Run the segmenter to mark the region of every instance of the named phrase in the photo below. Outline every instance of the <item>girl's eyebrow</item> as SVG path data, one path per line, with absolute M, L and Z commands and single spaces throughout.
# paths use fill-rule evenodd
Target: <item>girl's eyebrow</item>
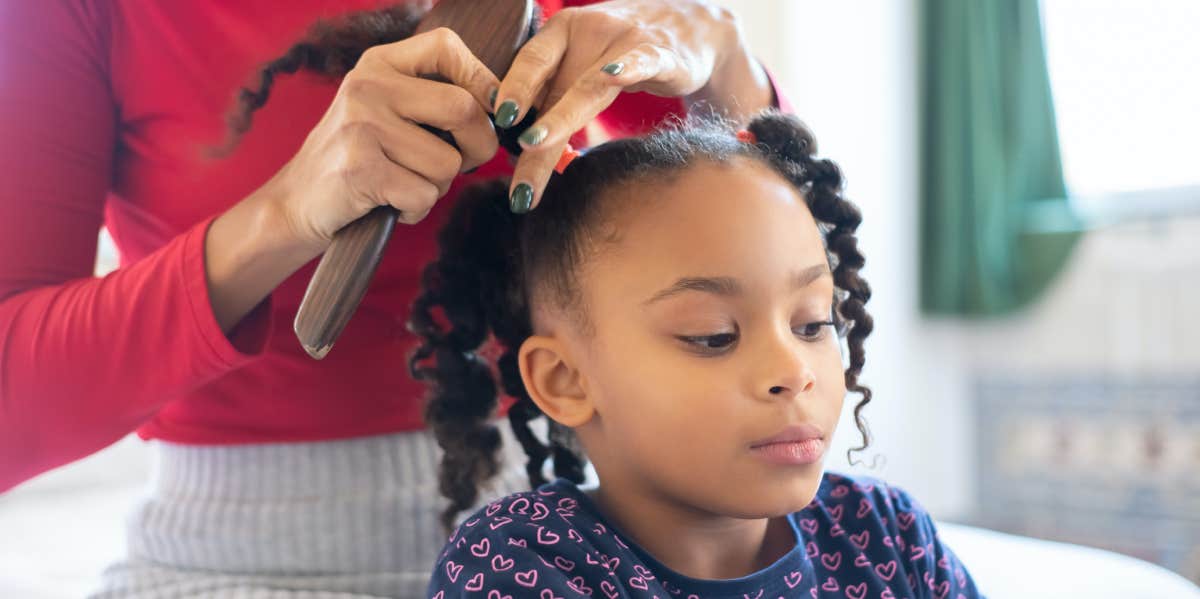
M 664 299 L 689 291 L 698 291 L 726 297 L 739 295 L 742 291 L 742 286 L 735 277 L 682 277 L 670 286 L 656 293 L 642 304 L 649 305 Z M 821 263 L 804 268 L 793 275 L 793 287 L 798 288 L 806 287 L 823 276 L 832 277 L 828 265 Z

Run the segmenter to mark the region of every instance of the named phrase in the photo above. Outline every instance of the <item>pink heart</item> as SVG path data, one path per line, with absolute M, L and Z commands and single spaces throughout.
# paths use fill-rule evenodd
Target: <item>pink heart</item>
M 477 557 L 486 557 L 490 551 L 490 543 L 488 538 L 483 538 L 480 542 L 472 545 L 470 549 L 471 553 Z
M 615 599 L 618 595 L 616 587 L 606 580 L 601 582 L 601 588 L 607 596 L 611 599 Z
M 835 524 L 831 528 L 830 532 L 831 536 L 841 536 L 846 534 L 844 528 L 839 524 Z
M 890 581 L 894 575 L 896 571 L 897 564 L 895 560 L 891 560 L 886 564 L 875 565 L 875 572 L 882 578 L 887 581 Z
M 464 523 L 465 527 L 472 527 L 477 524 L 480 520 L 479 518 L 475 518 Z
M 806 557 L 813 558 L 817 556 L 819 552 L 818 548 L 815 542 L 809 541 L 806 546 Z
M 914 545 L 912 547 L 911 558 L 913 562 L 920 559 L 925 556 L 925 551 L 923 547 Z
M 635 564 L 634 568 L 636 573 L 643 578 L 648 580 L 652 580 L 655 578 L 652 574 L 651 571 L 639 564 Z
M 861 549 L 865 549 L 869 543 L 870 536 L 869 531 L 864 530 L 857 535 L 850 535 L 850 540 Z
M 501 554 L 497 553 L 492 559 L 491 564 L 494 572 L 501 572 L 512 568 L 515 563 L 514 559 L 504 558 Z
M 604 566 L 610 570 L 615 571 L 619 565 L 620 561 L 620 557 L 612 557 L 605 560 Z
M 577 503 L 573 498 L 565 497 L 560 499 L 558 503 L 558 509 L 572 510 L 576 509 Z
M 646 582 L 642 577 L 638 576 L 634 576 L 629 579 L 629 584 L 633 587 L 642 590 L 648 590 L 648 586 Z
M 509 505 L 508 512 L 516 514 L 527 514 L 529 508 L 530 502 L 526 497 L 519 497 Z M 520 505 L 520 509 L 516 508 Z
M 549 510 L 543 503 L 539 502 L 534 504 L 533 509 L 533 514 L 531 518 L 532 521 L 538 521 L 545 518 L 549 515 Z
M 498 591 L 494 589 L 488 591 L 488 599 L 513 599 L 511 595 L 503 595 Z
M 582 542 L 583 540 L 580 534 L 573 528 L 568 530 L 568 538 L 574 540 L 578 543 Z
M 596 523 L 593 530 L 597 535 L 601 535 L 605 534 L 607 530 L 605 526 L 601 523 Z
M 826 591 L 835 592 L 839 590 L 840 586 L 836 580 L 832 577 L 828 577 L 826 582 L 823 584 L 821 588 Z
M 516 582 L 522 586 L 529 588 L 531 588 L 536 585 L 538 574 L 536 569 L 531 569 L 525 572 L 517 572 L 514 577 Z
M 870 560 L 863 554 L 860 553 L 856 558 L 854 564 L 860 567 L 869 567 L 871 564 Z
M 471 578 L 464 588 L 469 591 L 477 591 L 482 590 L 484 578 L 482 571 Z
M 891 589 L 886 589 L 881 593 L 880 599 L 895 599 Z
M 814 519 L 802 519 L 800 523 L 802 529 L 806 532 L 810 534 L 815 534 L 818 528 L 818 522 Z
M 838 485 L 830 495 L 835 498 L 839 498 L 843 497 L 847 495 L 849 491 L 848 487 L 844 485 Z
M 511 522 L 511 518 L 504 516 L 495 519 L 489 526 L 491 530 L 495 530 Z
M 585 585 L 585 580 L 580 576 L 576 576 L 567 583 L 570 588 L 578 593 L 588 596 L 591 596 L 593 590 Z
M 456 582 L 459 575 L 464 566 L 451 560 L 446 563 L 445 570 L 451 582 Z
M 864 599 L 867 589 L 867 585 L 865 582 L 857 585 L 849 586 L 846 587 L 845 592 L 846 596 L 850 599 Z
M 902 530 L 906 531 L 910 528 L 913 523 L 915 519 L 914 513 L 907 512 L 903 512 L 898 515 L 899 524 Z
M 802 574 L 797 571 L 793 571 L 788 575 L 783 578 L 785 582 L 789 588 L 794 588 L 801 582 L 802 578 Z
M 559 535 L 542 527 L 539 527 L 537 535 L 537 540 L 539 544 L 550 545 L 556 544 L 560 539 Z
M 488 517 L 492 516 L 501 509 L 502 505 L 498 502 L 490 504 L 485 513 Z
M 836 570 L 840 567 L 842 556 L 840 552 L 835 552 L 831 554 L 825 554 L 821 556 L 822 563 L 827 569 Z
M 564 571 L 568 572 L 574 569 L 575 563 L 572 561 L 561 556 L 555 556 L 554 560 L 555 566 Z
M 830 514 L 834 521 L 840 522 L 842 518 L 843 514 L 843 505 L 840 504 L 830 509 Z
M 882 541 L 884 545 L 888 546 L 889 547 L 893 547 L 894 545 L 892 538 L 889 536 L 884 536 Z
M 508 544 L 510 545 L 522 547 L 527 547 L 527 543 L 525 539 L 512 539 L 508 539 Z
M 949 581 L 942 581 L 936 588 L 936 592 L 938 599 L 944 599 L 947 595 L 950 589 Z
M 539 599 L 564 599 L 563 597 L 559 597 L 555 595 L 551 590 L 547 588 L 548 589 L 543 589 L 540 593 Z
M 856 513 L 856 516 L 861 519 L 867 514 L 871 512 L 873 508 L 869 500 L 865 498 L 860 500 L 860 504 L 858 509 Z

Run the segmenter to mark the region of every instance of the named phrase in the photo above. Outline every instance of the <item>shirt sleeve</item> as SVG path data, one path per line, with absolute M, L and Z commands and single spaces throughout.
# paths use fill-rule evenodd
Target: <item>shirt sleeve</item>
M 968 599 L 983 597 L 965 567 L 951 549 L 940 540 L 933 518 L 916 500 L 903 490 L 896 487 L 889 487 L 888 492 L 894 511 L 894 521 L 890 524 L 904 542 L 904 551 L 909 559 L 908 583 L 918 597 Z
M 166 402 L 249 361 L 263 350 L 269 328 L 269 299 L 254 310 L 228 338 L 220 329 L 210 307 L 204 264 L 204 237 L 212 218 L 192 226 L 156 252 L 105 277 L 93 278 L 98 233 L 114 166 L 118 108 L 109 84 L 106 2 L 4 2 L 0 4 L 0 196 L 0 492 L 46 470 L 95 452 L 135 429 Z

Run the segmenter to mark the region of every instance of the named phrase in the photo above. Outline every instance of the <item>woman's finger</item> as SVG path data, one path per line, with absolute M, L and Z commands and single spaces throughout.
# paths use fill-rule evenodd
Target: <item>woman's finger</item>
M 482 108 L 491 108 L 490 97 L 493 90 L 499 89 L 500 81 L 467 47 L 458 35 L 449 29 L 443 27 L 426 32 L 398 42 L 376 46 L 364 52 L 359 64 L 366 61 L 368 65 L 375 62 L 386 65 L 401 74 L 409 76 L 436 75 L 468 91 Z
M 580 78 L 528 129 L 519 138 L 523 151 L 514 167 L 513 184 L 510 190 L 510 204 L 514 211 L 521 212 L 537 206 L 546 183 L 571 135 L 583 128 L 612 103 L 623 89 L 659 76 L 663 67 L 673 68 L 674 61 L 663 57 L 669 54 L 649 45 L 643 45 L 598 61 Z
M 557 71 L 565 53 L 568 35 L 565 19 L 556 18 L 548 21 L 545 27 L 535 35 L 521 48 L 500 85 L 494 106 L 495 122 L 498 127 L 507 128 L 521 121 L 535 101 L 542 93 L 547 83 Z

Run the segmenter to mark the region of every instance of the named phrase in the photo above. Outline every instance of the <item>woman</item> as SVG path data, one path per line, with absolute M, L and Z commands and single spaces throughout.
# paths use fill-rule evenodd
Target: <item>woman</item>
M 433 233 L 455 191 L 466 179 L 512 173 L 517 209 L 533 207 L 568 136 L 594 119 L 614 136 L 639 132 L 702 101 L 739 119 L 774 102 L 774 88 L 748 52 L 733 15 L 698 2 L 608 2 L 562 10 L 558 2 L 541 3 L 549 19 L 500 82 L 450 36 L 436 32 L 381 46 L 366 55 L 340 83 L 305 74 L 279 78 L 232 155 L 213 161 L 203 151 L 224 139 L 229 99 L 262 64 L 285 53 L 315 21 L 380 7 L 378 0 L 302 0 L 286 3 L 5 3 L 0 17 L 0 343 L 0 490 L 98 450 L 132 431 L 153 442 L 157 456 L 152 489 L 130 519 L 128 559 L 107 573 L 105 596 L 149 596 L 270 590 L 401 596 L 420 593 L 442 537 L 437 521 L 436 445 L 421 423 L 421 389 L 403 370 L 415 341 L 403 328 L 422 264 L 434 257 Z M 383 202 L 400 209 L 404 222 L 362 304 L 333 351 L 321 362 L 306 356 L 289 327 L 315 263 L 334 231 Z M 491 113 L 504 125 L 519 121 L 530 106 L 539 106 L 546 134 L 513 165 L 496 150 Z M 121 269 L 102 279 L 92 278 L 96 231 L 106 225 L 121 252 Z M 525 486 L 519 459 L 489 496 Z M 454 133 L 461 154 L 412 123 L 435 125 Z M 414 75 L 439 73 L 451 83 L 434 84 Z

